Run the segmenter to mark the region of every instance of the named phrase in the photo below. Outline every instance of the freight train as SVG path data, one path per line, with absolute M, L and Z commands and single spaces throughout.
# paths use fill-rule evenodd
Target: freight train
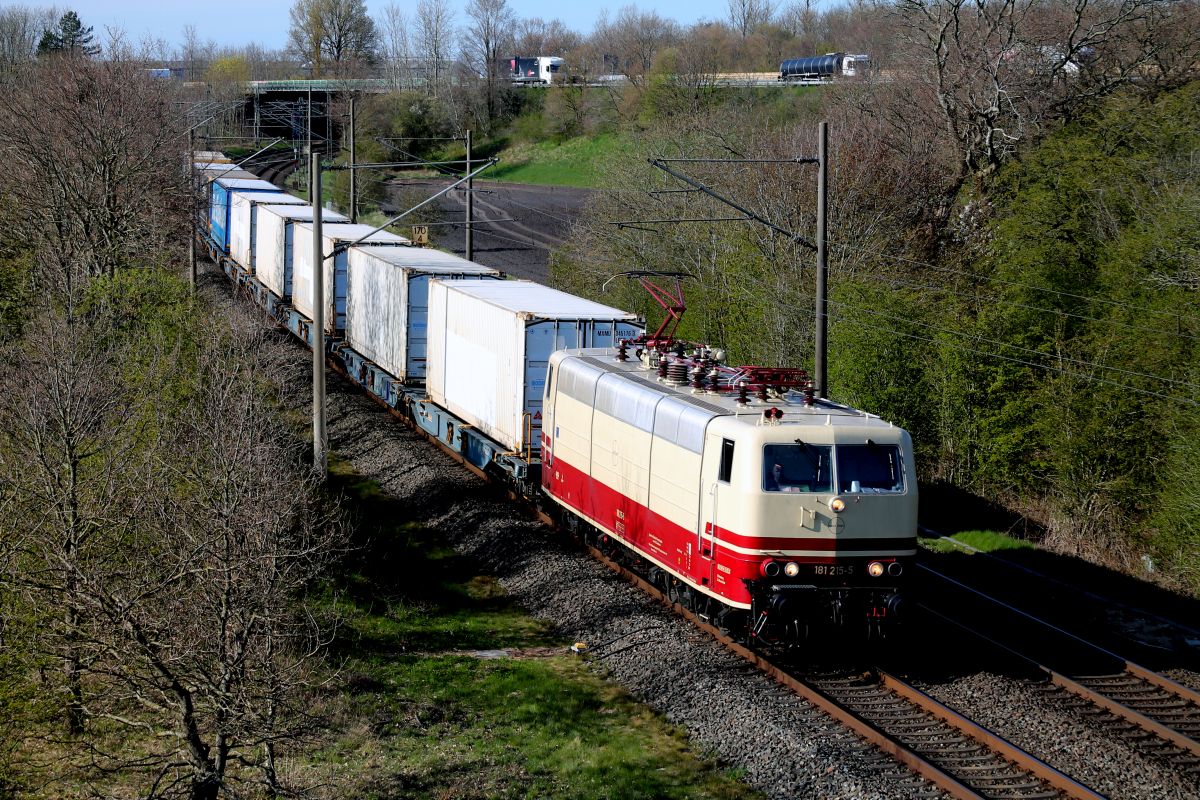
M 315 303 L 324 303 L 328 358 L 363 388 L 466 464 L 503 481 L 593 544 L 637 568 L 678 602 L 753 645 L 792 645 L 825 626 L 877 636 L 889 634 L 900 614 L 907 567 L 915 554 L 917 490 L 911 440 L 905 431 L 873 415 L 814 396 L 808 377 L 800 370 L 729 366 L 720 351 L 645 332 L 636 315 L 528 281 L 507 279 L 498 271 L 322 211 L 324 298 L 313 297 L 312 224 L 317 210 L 264 181 L 198 164 L 196 171 L 207 187 L 201 234 L 210 254 L 230 278 L 294 335 L 312 346 Z

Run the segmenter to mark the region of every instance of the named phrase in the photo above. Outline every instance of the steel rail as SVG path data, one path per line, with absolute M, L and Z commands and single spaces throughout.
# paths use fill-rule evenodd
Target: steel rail
M 1200 707 L 1200 693 L 1165 676 L 1138 665 L 1132 662 L 1126 661 L 1125 666 L 1126 671 L 1169 692 L 1177 695 Z
M 1099 800 L 1102 796 L 1033 756 L 1022 749 L 982 727 L 896 677 L 881 671 L 879 675 L 883 685 L 996 753 L 1047 783 L 1067 797 Z
M 1153 734 L 1194 755 L 1200 756 L 1200 742 L 1154 719 L 1075 680 L 1048 669 L 1051 683 L 1121 718 L 1134 724 L 1143 730 Z
M 1193 755 L 1200 756 L 1200 742 L 1136 709 L 1051 668 L 1003 643 L 976 630 L 969 625 L 921 604 L 923 610 L 1014 656 L 1044 674 L 1050 683 L 1080 698 Z M 1176 699 L 1194 707 L 1197 719 L 1200 720 L 1200 694 L 1146 668 L 1117 656 L 1125 674 L 1150 684 Z M 1093 680 L 1101 680 L 1109 676 L 1093 676 Z M 990 600 L 994 599 L 980 592 L 975 593 Z M 1096 648 L 1107 655 L 1112 655 L 1100 648 Z
M 699 628 L 728 650 L 801 697 L 859 736 L 940 789 L 961 800 L 983 800 L 987 797 L 954 776 L 824 692 L 772 662 L 763 654 L 739 644 L 694 612 L 669 598 L 657 587 L 594 547 L 586 547 L 589 553 L 608 568 Z M 919 708 L 937 717 L 954 729 L 1049 785 L 1060 795 L 1075 800 L 1105 800 L 1098 794 L 1029 754 L 892 676 L 886 675 L 884 682 L 887 688 Z M 539 517 L 548 524 L 557 525 L 552 519 L 539 512 Z

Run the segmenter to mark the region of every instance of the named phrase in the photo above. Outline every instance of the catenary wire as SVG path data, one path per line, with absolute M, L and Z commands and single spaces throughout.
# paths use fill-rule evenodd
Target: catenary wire
M 994 295 L 986 295 L 958 290 L 934 284 L 926 284 L 899 277 L 874 274 L 869 272 L 862 272 L 863 277 L 877 282 L 894 284 L 898 283 L 913 288 L 942 292 L 961 297 L 1059 316 L 1102 324 L 1160 336 L 1164 335 L 1183 339 L 1200 340 L 1200 336 L 1180 331 L 1172 331 L 1136 325 L 1115 320 L 1109 320 L 1076 313 L 1030 305 L 1004 299 Z
M 1133 377 L 1146 378 L 1180 386 L 1184 386 L 1195 389 L 1200 389 L 1200 385 L 1181 380 L 1161 376 L 1064 356 L 1054 356 L 1026 347 L 959 331 L 913 320 L 909 318 L 870 309 L 865 307 L 831 299 L 827 303 L 848 309 L 891 320 L 911 323 L 927 329 L 991 345 L 1008 348 L 1039 357 L 1054 358 L 1080 366 L 1111 371 Z
M 976 280 L 1013 286 L 1089 302 L 1108 305 L 1172 317 L 1178 320 L 1185 320 L 1193 322 L 1200 322 L 1200 318 L 1122 302 L 1093 297 L 1006 279 L 991 277 L 976 273 L 935 265 L 928 262 L 901 256 L 888 256 L 888 258 L 928 268 L 935 271 L 958 275 Z M 853 244 L 841 242 L 830 242 L 829 244 L 844 250 L 850 250 L 854 248 Z
M 883 332 L 930 343 L 1026 366 L 1090 382 L 1099 383 L 1127 390 L 1131 392 L 1192 406 L 1200 406 L 1200 402 L 1190 399 L 1129 385 L 1052 366 L 1029 361 L 932 338 L 905 332 L 854 319 L 843 315 L 830 315 L 835 319 L 855 326 Z M 807 311 L 811 316 L 816 312 Z

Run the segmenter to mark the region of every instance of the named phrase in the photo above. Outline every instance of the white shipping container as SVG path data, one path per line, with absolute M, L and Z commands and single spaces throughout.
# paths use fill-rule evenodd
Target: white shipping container
M 293 270 L 293 245 L 295 237 L 295 227 L 297 223 L 311 223 L 314 217 L 313 207 L 307 204 L 302 206 L 285 205 L 281 206 L 263 205 L 258 207 L 254 247 L 254 259 L 256 276 L 270 291 L 287 302 L 292 294 Z M 344 222 L 348 218 L 336 212 L 325 210 L 321 216 L 324 222 Z
M 215 181 L 227 179 L 246 180 L 259 180 L 255 174 L 239 168 L 230 169 L 230 165 L 218 165 L 215 167 L 197 171 L 196 175 L 198 181 L 204 184 L 210 184 Z M 209 189 L 211 192 L 211 185 Z
M 307 201 L 287 194 L 267 194 L 235 190 L 230 193 L 231 199 L 229 241 L 231 257 L 241 266 L 252 271 L 255 266 L 254 245 L 259 205 L 269 204 L 275 206 L 285 205 L 308 206 Z
M 231 192 L 238 191 L 279 196 L 284 194 L 281 189 L 270 183 L 256 178 L 248 179 L 221 177 L 210 183 L 209 198 L 210 204 L 209 227 L 211 237 L 224 253 L 229 253 L 229 238 L 231 203 Z
M 225 154 L 219 151 L 193 151 L 193 159 L 198 162 L 209 163 L 224 163 L 228 165 L 231 161 Z
M 345 335 L 351 347 L 400 380 L 410 382 L 424 380 L 426 370 L 429 284 L 431 279 L 498 279 L 502 274 L 496 270 L 441 251 L 418 247 L 356 246 L 348 251 L 348 316 Z
M 345 328 L 348 254 L 346 249 L 336 250 L 340 246 L 350 244 L 369 234 L 365 241 L 377 245 L 408 245 L 408 239 L 383 230 L 372 234 L 374 225 L 338 223 L 322 225 L 323 281 L 325 309 L 324 316 L 326 331 L 334 335 Z M 308 223 L 296 223 L 295 241 L 292 250 L 293 277 L 292 304 L 297 311 L 312 320 L 315 312 L 313 285 L 312 246 L 312 224 Z
M 570 348 L 613 347 L 622 339 L 635 338 L 642 330 L 635 315 L 528 281 L 432 281 L 429 287 L 429 336 L 426 386 L 432 400 L 513 451 L 539 451 L 543 397 L 549 358 L 553 351 Z

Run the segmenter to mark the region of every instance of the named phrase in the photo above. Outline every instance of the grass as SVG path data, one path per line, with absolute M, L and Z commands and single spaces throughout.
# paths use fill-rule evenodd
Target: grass
M 542 622 L 529 617 L 495 580 L 419 526 L 404 522 L 404 512 L 373 483 L 334 463 L 331 481 L 358 513 L 361 551 L 339 580 L 339 607 L 348 622 L 334 648 L 343 666 L 339 734 L 303 770 L 312 780 L 335 780 L 340 796 L 389 797 L 519 798 L 570 796 L 574 798 L 758 798 L 728 772 L 692 753 L 682 733 L 588 667 Z M 504 649 L 508 657 L 490 658 L 480 651 Z
M 952 541 L 941 538 L 921 538 L 921 545 L 937 552 L 954 552 L 958 553 L 979 551 L 989 553 L 1008 550 L 1035 549 L 1035 545 L 1025 540 L 1017 539 L 1000 532 L 987 530 L 961 531 L 948 538 Z M 958 542 L 967 547 L 959 546 L 953 543 Z
M 488 179 L 537 184 L 595 188 L 603 185 L 604 163 L 625 148 L 626 138 L 618 134 L 605 133 L 592 136 L 578 137 L 561 142 L 517 143 L 499 152 L 501 163 L 484 174 Z

